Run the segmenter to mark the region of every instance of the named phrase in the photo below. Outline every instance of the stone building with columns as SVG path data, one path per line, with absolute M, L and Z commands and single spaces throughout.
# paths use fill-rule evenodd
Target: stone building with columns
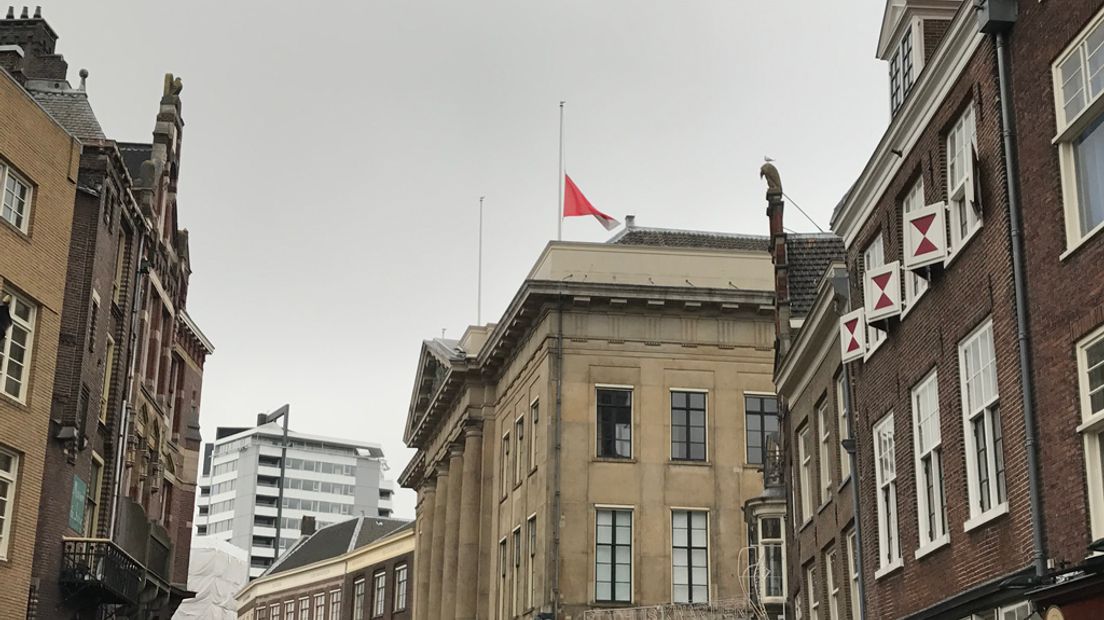
M 415 619 L 581 617 L 585 610 L 747 598 L 747 538 L 741 512 L 744 501 L 759 494 L 766 432 L 778 426 L 771 376 L 773 359 L 773 274 L 765 237 L 640 228 L 630 221 L 627 228 L 606 244 L 553 242 L 546 247 L 498 323 L 469 327 L 459 340 L 431 339 L 422 344 L 404 441 L 418 451 L 400 477 L 401 485 L 417 490 Z

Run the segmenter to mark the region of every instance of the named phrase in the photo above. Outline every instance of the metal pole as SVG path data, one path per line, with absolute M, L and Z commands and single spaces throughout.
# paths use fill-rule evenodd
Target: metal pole
M 289 409 L 285 408 L 282 415 L 283 419 L 283 426 L 281 450 L 280 475 L 278 483 L 278 501 L 276 522 L 275 551 L 274 561 L 279 557 L 281 544 L 281 530 L 283 509 L 284 489 L 284 484 L 286 469 L 287 446 Z
M 479 197 L 479 215 L 478 238 L 478 257 L 477 280 L 477 325 L 482 325 L 481 319 L 482 279 L 482 247 L 483 225 L 483 205 L 485 196 Z
M 557 241 L 562 240 L 562 231 L 564 200 L 565 167 L 564 138 L 564 111 L 565 101 L 559 101 L 560 119 L 559 164 L 558 191 L 557 218 Z

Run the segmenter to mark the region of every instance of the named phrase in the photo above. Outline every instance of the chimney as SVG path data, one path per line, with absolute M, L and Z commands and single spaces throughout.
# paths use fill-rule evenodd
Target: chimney
M 631 229 L 635 228 L 635 215 L 625 215 L 625 229 Z
M 768 184 L 766 195 L 770 235 L 769 248 L 775 273 L 775 316 L 778 353 L 783 356 L 788 352 L 792 337 L 790 326 L 790 311 L 788 281 L 788 270 L 786 244 L 786 235 L 783 223 L 784 208 L 783 193 L 780 175 L 774 165 L 769 160 L 761 167 L 760 176 L 766 179 Z
M 263 413 L 259 413 L 258 415 L 257 413 L 257 426 L 262 426 L 267 423 L 266 422 L 267 414 Z
M 15 17 L 14 7 L 9 6 L 4 19 L 0 21 L 0 46 L 17 46 L 22 49 L 24 58 L 22 70 L 27 79 L 36 79 L 65 80 L 67 75 L 67 64 L 61 55 L 54 53 L 58 36 L 42 17 L 41 8 L 36 7 L 32 18 L 28 7 L 23 6 L 18 18 Z
M 316 517 L 307 515 L 301 518 L 300 530 L 301 536 L 309 536 L 316 532 Z

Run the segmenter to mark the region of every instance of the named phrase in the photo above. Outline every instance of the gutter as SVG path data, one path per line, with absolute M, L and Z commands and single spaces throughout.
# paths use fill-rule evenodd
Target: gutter
M 1022 229 L 1022 207 L 1019 192 L 1019 176 L 1018 153 L 1015 139 L 1016 125 L 1012 102 L 1012 89 L 1010 71 L 1010 57 L 1007 45 L 1007 30 L 1011 28 L 1013 21 L 985 21 L 989 12 L 1010 6 L 1015 11 L 1016 0 L 976 0 L 982 32 L 992 32 L 997 61 L 1004 160 L 1006 165 L 1009 212 L 1009 231 L 1013 268 L 1016 320 L 1021 385 L 1023 393 L 1023 413 L 1025 428 L 1025 445 L 1028 473 L 1030 511 L 1032 534 L 1032 562 L 1036 579 L 1045 576 L 1047 569 L 1047 559 L 1041 491 L 1041 472 L 1038 454 L 1038 436 L 1033 378 L 1033 364 L 1028 319 L 1027 289 Z

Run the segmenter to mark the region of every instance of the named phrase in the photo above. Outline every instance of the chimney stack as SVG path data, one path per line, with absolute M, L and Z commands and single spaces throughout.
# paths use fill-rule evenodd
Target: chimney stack
M 266 422 L 267 414 L 263 413 L 259 413 L 258 415 L 257 413 L 257 426 L 262 426 L 267 423 Z
M 300 530 L 301 536 L 309 536 L 316 532 L 316 517 L 307 515 L 301 518 Z
M 625 225 L 626 229 L 631 229 L 635 228 L 635 215 L 625 215 Z

